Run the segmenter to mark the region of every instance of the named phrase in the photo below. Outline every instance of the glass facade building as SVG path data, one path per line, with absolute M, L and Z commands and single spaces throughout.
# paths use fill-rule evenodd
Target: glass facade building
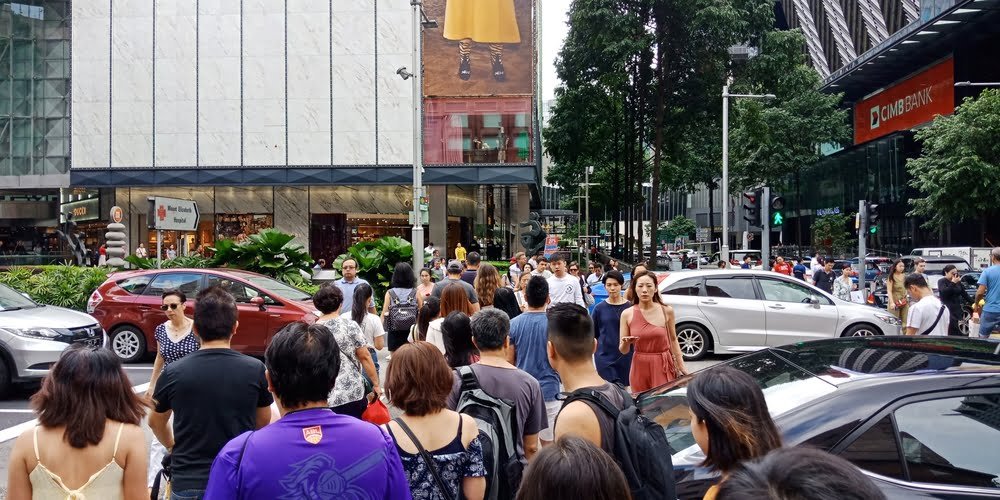
M 0 179 L 9 176 L 67 174 L 69 166 L 69 136 L 70 36 L 69 14 L 70 2 L 65 0 L 46 0 L 21 3 L 3 3 L 0 7 Z

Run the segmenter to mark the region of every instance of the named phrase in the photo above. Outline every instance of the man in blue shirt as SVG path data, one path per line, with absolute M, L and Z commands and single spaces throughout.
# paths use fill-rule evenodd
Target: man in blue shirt
M 805 276 L 808 270 L 808 269 L 803 263 L 801 258 L 795 258 L 795 265 L 793 268 L 793 275 L 797 278 L 804 281 L 806 279 Z
M 342 263 L 342 267 L 341 272 L 344 277 L 333 283 L 342 291 L 344 299 L 340 312 L 349 312 L 352 310 L 354 291 L 360 283 L 368 284 L 368 282 L 362 278 L 357 277 L 358 269 L 358 263 L 353 259 L 345 259 Z M 375 313 L 374 305 L 370 308 L 370 312 Z
M 548 420 L 548 428 L 539 432 L 539 438 L 543 445 L 553 442 L 554 423 L 562 404 L 557 398 L 561 382 L 559 376 L 551 366 L 547 358 L 548 324 L 546 309 L 550 301 L 548 280 L 540 276 L 534 276 L 529 280 L 525 291 L 526 311 L 512 320 L 510 324 L 510 348 L 507 353 L 509 363 L 526 372 L 536 379 L 539 383 L 544 401 Z
M 982 272 L 978 282 L 978 289 L 976 294 L 974 308 L 980 311 L 980 329 L 979 334 L 980 338 L 988 338 L 993 331 L 1000 330 L 1000 246 L 991 250 L 991 266 Z M 985 304 L 981 306 L 980 302 L 985 298 Z
M 337 344 L 325 326 L 296 322 L 286 326 L 273 338 L 265 353 L 266 378 L 281 414 L 281 419 L 257 431 L 244 433 L 229 441 L 218 454 L 212 465 L 204 498 L 217 500 L 303 498 L 353 498 L 410 500 L 411 492 L 395 444 L 381 428 L 349 416 L 334 413 L 327 405 L 327 396 L 334 386 L 340 367 L 340 358 Z

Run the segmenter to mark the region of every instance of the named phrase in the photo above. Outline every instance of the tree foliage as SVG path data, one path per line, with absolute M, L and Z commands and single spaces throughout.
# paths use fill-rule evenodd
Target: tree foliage
M 787 186 L 801 170 L 815 164 L 820 158 L 818 145 L 826 143 L 843 143 L 850 140 L 847 110 L 839 108 L 843 94 L 827 94 L 819 91 L 820 81 L 818 74 L 807 63 L 806 54 L 803 50 L 805 39 L 799 30 L 787 31 L 773 30 L 765 35 L 759 48 L 760 53 L 749 61 L 733 87 L 735 93 L 775 94 L 776 98 L 769 101 L 750 99 L 737 100 L 733 104 L 734 119 L 731 134 L 731 192 L 738 192 L 753 187 L 765 185 L 780 189 Z
M 666 226 L 666 237 L 668 241 L 674 241 L 680 237 L 688 237 L 697 230 L 695 221 L 682 215 L 676 215 Z
M 840 255 L 846 253 L 853 245 L 852 233 L 847 229 L 848 225 L 852 220 L 851 216 L 843 214 L 832 214 L 824 216 L 817 217 L 812 224 L 813 246 L 818 249 L 823 250 L 829 255 Z
M 941 228 L 950 223 L 973 219 L 981 221 L 1000 215 L 1000 206 L 997 202 L 997 194 L 1000 190 L 1000 120 L 1000 90 L 986 89 L 977 99 L 966 98 L 952 116 L 938 116 L 931 125 L 917 132 L 916 139 L 923 144 L 922 156 L 907 161 L 907 168 L 911 177 L 910 184 L 921 196 L 910 200 L 913 209 L 908 215 L 912 217 L 927 217 L 925 228 Z

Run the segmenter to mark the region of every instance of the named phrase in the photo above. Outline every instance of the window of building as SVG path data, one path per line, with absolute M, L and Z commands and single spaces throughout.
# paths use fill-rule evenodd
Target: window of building
M 508 163 L 532 163 L 534 159 L 534 131 L 532 125 L 531 98 L 445 99 L 429 99 L 425 101 L 424 164 Z
M 0 6 L 0 103 L 0 175 L 42 175 L 66 173 L 69 165 L 69 111 L 68 107 L 70 50 L 69 23 L 70 2 L 66 0 L 46 0 L 30 4 L 6 3 Z

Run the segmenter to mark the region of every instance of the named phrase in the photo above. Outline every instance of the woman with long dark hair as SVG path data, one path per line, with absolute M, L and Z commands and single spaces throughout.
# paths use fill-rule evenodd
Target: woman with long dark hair
M 381 350 L 384 346 L 385 333 L 380 318 L 376 315 L 369 312 L 372 306 L 373 290 L 368 283 L 361 283 L 355 288 L 352 305 L 351 318 L 361 329 L 377 373 L 380 369 L 377 352 Z
M 440 299 L 432 296 L 426 298 L 423 304 L 418 311 L 417 320 L 414 329 L 414 334 L 411 336 L 413 341 L 422 341 L 426 340 L 430 322 L 439 316 L 440 308 Z
M 511 320 L 521 314 L 521 308 L 518 302 L 514 291 L 509 288 L 503 287 L 496 290 L 493 297 L 493 307 L 501 310 L 505 312 Z
M 440 308 L 438 317 L 430 322 L 428 327 L 426 340 L 438 347 L 442 353 L 446 353 L 441 327 L 444 320 L 448 315 L 455 311 L 461 312 L 470 317 L 475 312 L 464 287 L 456 283 L 452 283 L 445 287 L 442 292 L 440 298 Z
M 688 373 L 685 367 L 676 334 L 673 308 L 662 302 L 655 276 L 649 273 L 641 273 L 632 277 L 628 294 L 633 297 L 635 305 L 623 311 L 619 323 L 619 351 L 623 354 L 628 354 L 634 344 L 635 348 L 629 378 L 633 392 L 640 392 L 672 381 L 679 375 L 684 375 Z
M 734 468 L 742 462 L 759 458 L 782 446 L 780 434 L 769 413 L 761 388 L 751 376 L 737 369 L 722 365 L 694 377 L 687 387 L 686 395 L 689 408 L 692 436 L 705 455 L 704 466 L 715 468 L 721 473 L 723 482 Z M 707 500 L 714 499 L 718 489 L 716 484 L 703 497 Z
M 37 414 L 39 424 L 22 433 L 15 444 L 9 461 L 8 496 L 11 500 L 89 498 L 108 500 L 148 498 L 146 478 L 149 457 L 144 433 L 139 425 L 149 404 L 134 392 L 118 357 L 109 349 L 96 349 L 76 344 L 67 348 L 44 380 L 40 389 L 31 399 L 31 404 Z
M 456 311 L 449 314 L 442 323 L 441 327 L 445 351 L 445 357 L 450 367 L 455 368 L 469 365 L 478 361 L 479 357 L 478 351 L 472 341 L 472 333 L 470 317 L 461 312 Z
M 904 285 L 904 281 L 906 276 L 905 269 L 905 264 L 901 259 L 897 259 L 892 265 L 886 279 L 886 285 L 888 302 L 887 307 L 889 312 L 898 318 L 905 326 L 909 307 L 907 290 Z
M 410 332 L 410 328 L 415 322 L 416 314 L 423 302 L 423 298 L 417 292 L 416 277 L 411 266 L 405 262 L 400 262 L 395 265 L 389 287 L 384 296 L 382 313 L 381 317 L 388 333 L 388 348 L 391 353 L 407 342 L 407 338 Z M 401 305 L 407 309 L 411 307 L 412 316 L 409 324 L 401 326 L 395 325 L 395 319 L 390 317 L 391 308 Z

